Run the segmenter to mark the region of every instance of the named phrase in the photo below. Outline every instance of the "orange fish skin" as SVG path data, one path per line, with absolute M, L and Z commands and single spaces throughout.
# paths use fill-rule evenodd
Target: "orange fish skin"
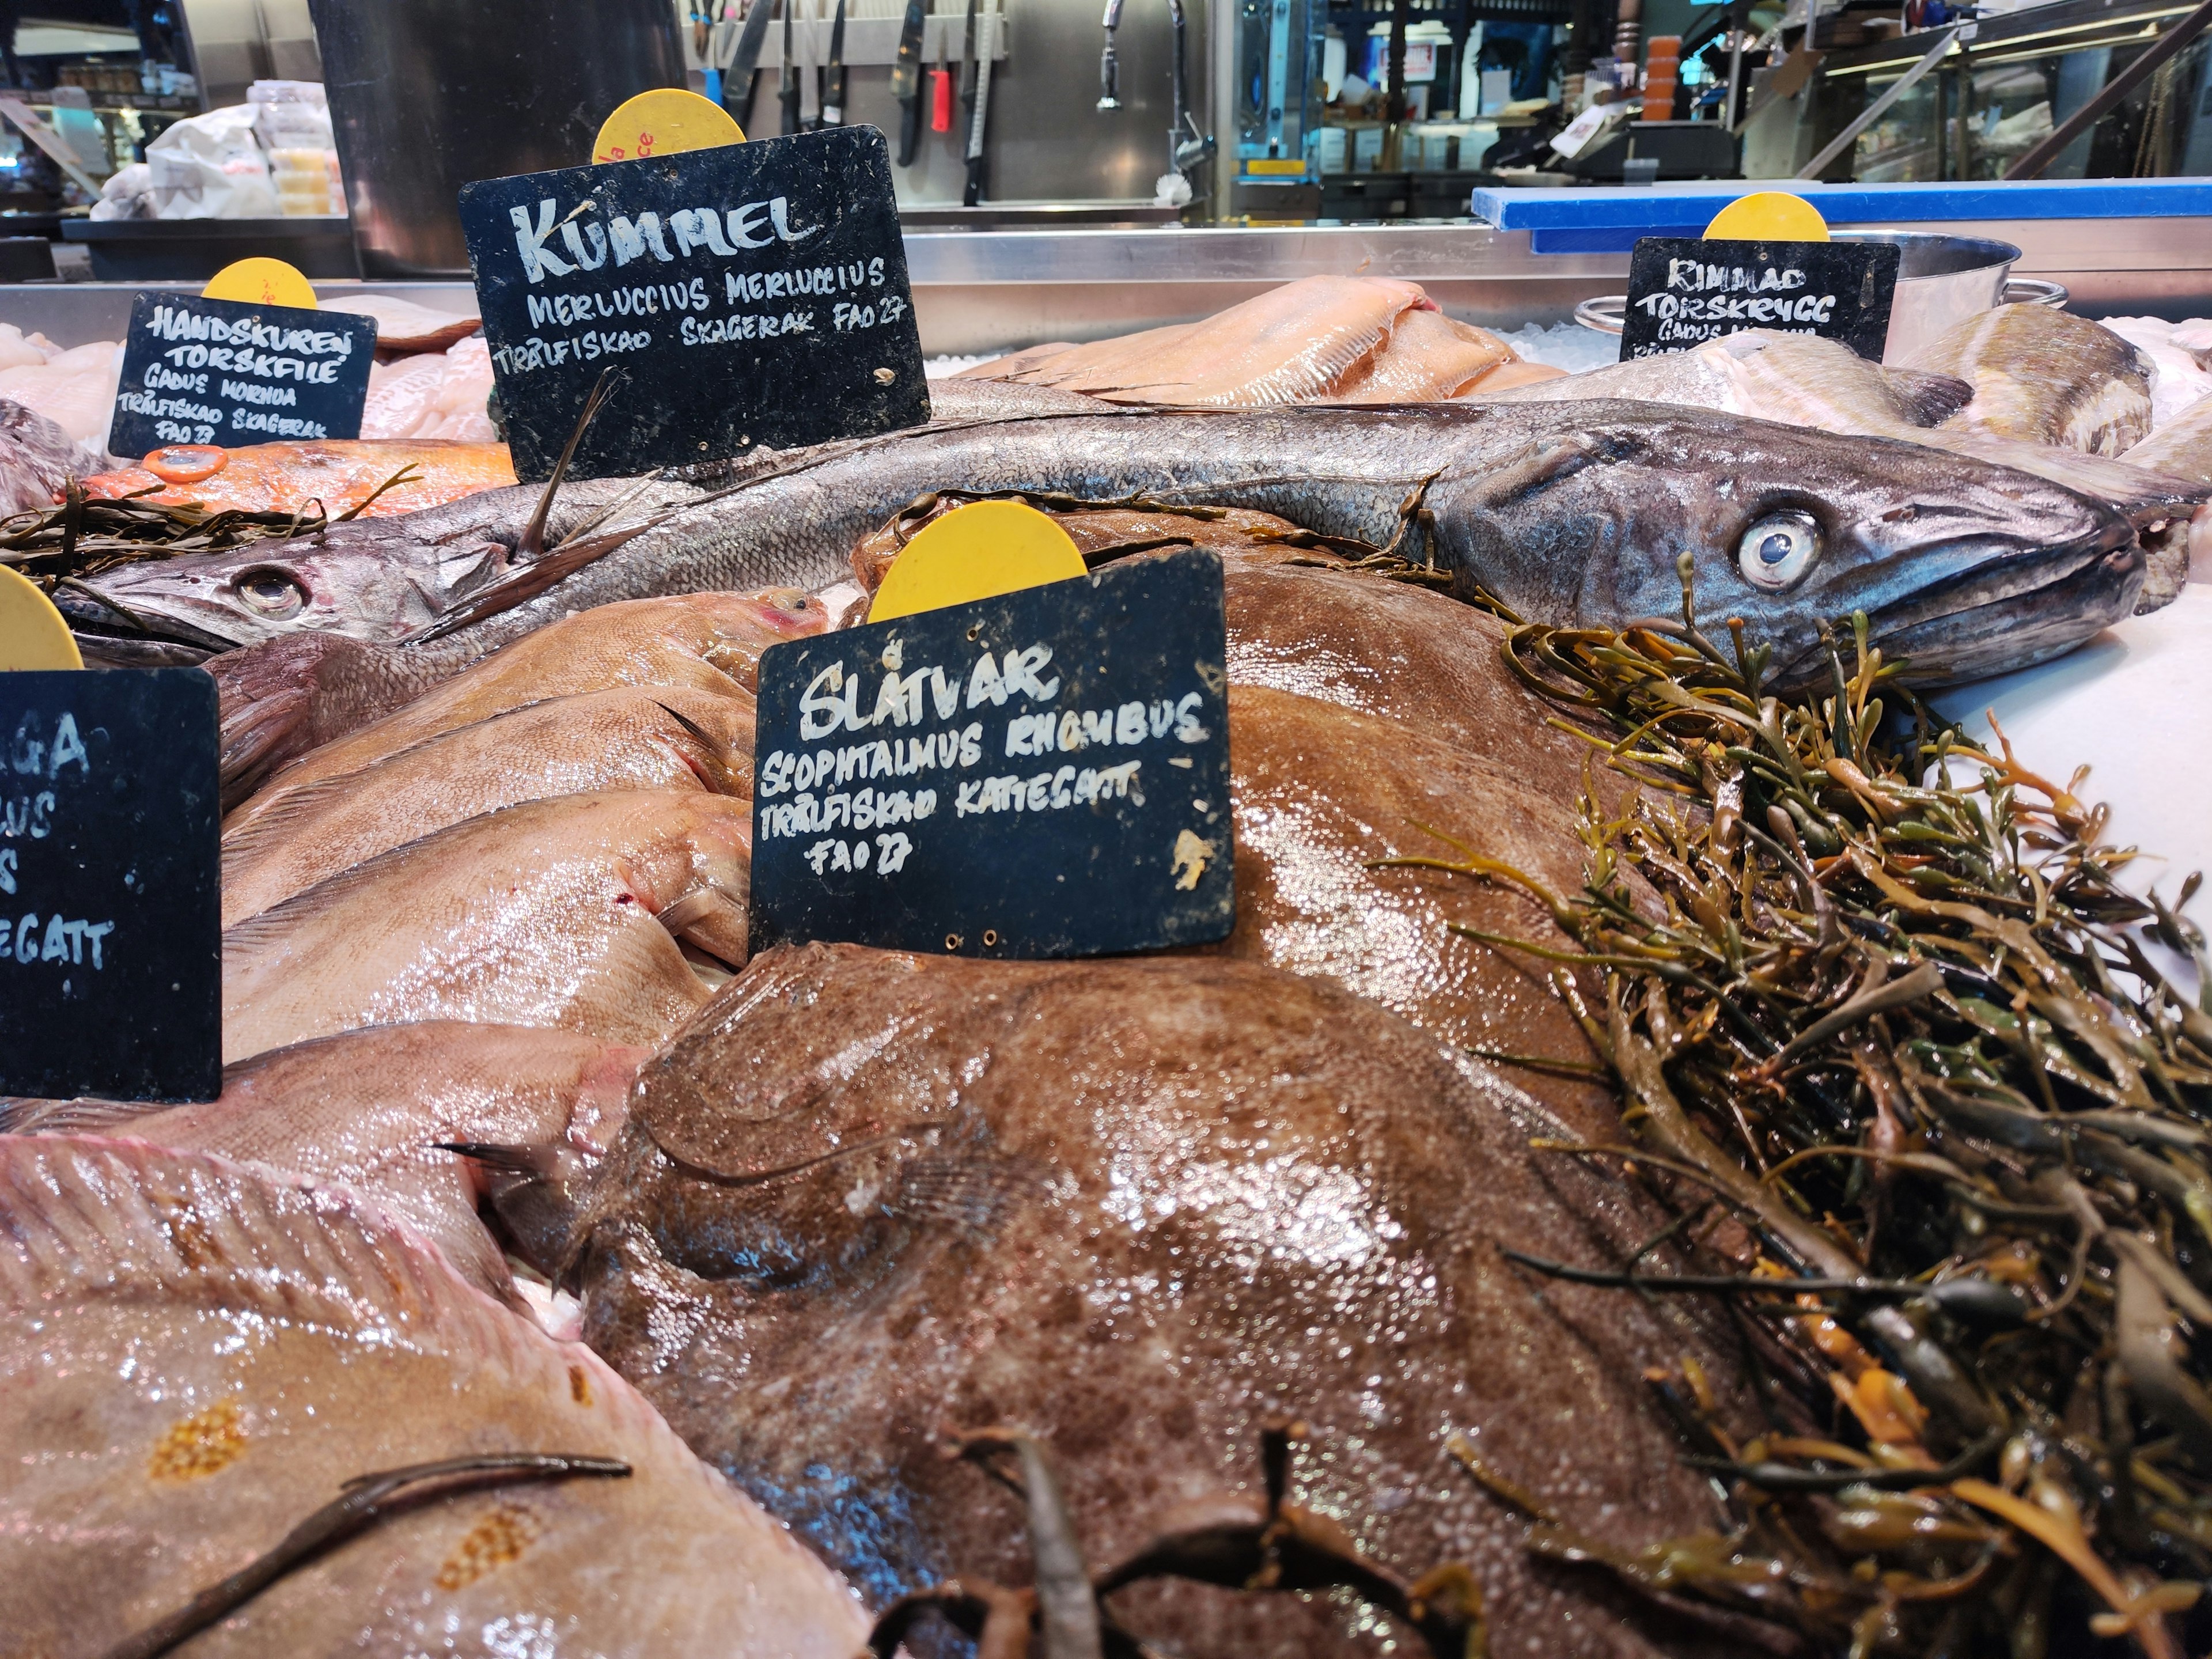
M 430 440 L 325 440 L 250 446 L 226 451 L 227 462 L 217 473 L 196 483 L 173 486 L 142 466 L 128 467 L 87 478 L 83 488 L 90 497 L 109 499 L 133 495 L 161 506 L 204 505 L 211 510 L 295 511 L 318 499 L 332 518 L 353 509 L 401 469 L 412 465 L 418 477 L 378 496 L 361 515 L 371 518 L 412 512 L 517 482 L 507 446 Z

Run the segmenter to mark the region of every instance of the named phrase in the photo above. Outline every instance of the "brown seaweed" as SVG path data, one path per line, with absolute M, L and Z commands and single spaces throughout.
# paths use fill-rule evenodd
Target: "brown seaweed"
M 1626 1141 L 1547 1147 L 1642 1179 L 1678 1208 L 1677 1234 L 1713 1269 L 1674 1281 L 1635 1262 L 1520 1262 L 1528 1272 L 1725 1297 L 1766 1381 L 1765 1431 L 1730 1437 L 1693 1375 L 1654 1376 L 1700 1466 L 1729 1487 L 1736 1528 L 1622 1558 L 1570 1534 L 1523 1498 L 1531 1548 L 1655 1592 L 1685 1595 L 1784 1623 L 1827 1652 L 2042 1656 L 2123 1636 L 2154 1659 L 2204 1649 L 2205 1631 L 2181 1625 L 2212 1567 L 2212 1400 L 2200 1356 L 2212 1329 L 2212 993 L 2203 934 L 2179 914 L 2199 884 L 2192 875 L 2172 905 L 2135 896 L 2118 879 L 2135 852 L 2106 844 L 2105 810 L 2024 764 L 1999 729 L 1994 753 L 1941 720 L 1900 684 L 1859 616 L 1828 637 L 1829 683 L 1800 696 L 1773 696 L 1737 623 L 1726 651 L 1699 627 L 1685 567 L 1682 617 L 1614 630 L 1521 626 L 1506 646 L 1516 669 L 1595 736 L 1591 757 L 1643 786 L 1614 812 L 1583 800 L 1588 884 L 1562 894 L 1467 847 L 1408 862 L 1519 887 L 1543 902 L 1579 948 L 1567 953 L 1481 933 L 1495 947 L 1540 959 L 1620 1083 Z M 2191 996 L 2159 962 L 2190 961 L 2205 990 Z M 1638 908 L 1631 872 L 1660 897 Z

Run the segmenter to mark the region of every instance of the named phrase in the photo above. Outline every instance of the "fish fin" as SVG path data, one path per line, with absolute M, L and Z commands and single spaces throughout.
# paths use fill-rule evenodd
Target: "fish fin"
M 561 484 L 584 435 L 611 392 L 620 371 L 612 365 L 603 370 L 584 404 L 578 419 L 552 471 L 532 515 L 518 539 L 514 554 L 522 560 L 537 560 L 546 551 L 544 539 L 545 526 Z
M 437 1147 L 465 1158 L 476 1166 L 487 1197 L 516 1252 L 529 1265 L 557 1283 L 568 1268 L 574 1224 L 580 1212 L 578 1182 L 585 1170 L 574 1153 L 556 1147 L 473 1142 L 439 1142 Z
M 0 1134 L 76 1135 L 107 1133 L 144 1115 L 167 1109 L 161 1103 L 113 1101 L 84 1097 L 62 1099 L 0 1097 Z
M 353 888 L 380 879 L 386 861 L 415 854 L 424 843 L 478 821 L 473 818 L 391 849 L 330 876 L 265 910 L 223 929 L 222 941 L 226 963 L 234 951 L 248 957 L 285 940 L 307 920 L 349 898 Z
M 1951 374 L 1925 370 L 1886 368 L 1881 370 L 1882 378 L 1897 401 L 1903 416 L 1917 427 L 1931 428 L 1941 424 L 1972 403 L 1976 390 L 1971 383 Z
M 272 842 L 291 833 L 303 818 L 321 807 L 343 785 L 349 792 L 360 787 L 358 773 L 342 773 L 283 791 L 271 803 L 255 811 L 252 817 L 222 835 L 221 852 L 225 862 L 258 856 Z M 252 805 L 251 798 L 242 806 Z
M 569 543 L 540 556 L 489 585 L 435 621 L 399 639 L 402 647 L 429 643 L 526 602 L 580 569 L 669 520 L 673 512 L 659 514 L 637 526 L 579 542 Z
M 889 1209 L 903 1217 L 950 1224 L 975 1235 L 992 1232 L 1024 1196 L 1042 1191 L 1050 1182 L 1050 1169 L 1038 1161 L 969 1147 L 921 1152 L 901 1162 Z
M 702 755 L 692 768 L 712 793 L 742 799 L 750 797 L 751 768 L 734 750 L 667 703 L 656 702 L 656 706 L 675 720 L 697 745 Z M 692 763 L 692 757 L 686 756 L 687 763 Z
M 729 964 L 732 969 L 743 967 L 749 955 L 747 913 L 744 905 L 718 888 L 706 887 L 684 896 L 662 910 L 658 918 L 672 936 Z

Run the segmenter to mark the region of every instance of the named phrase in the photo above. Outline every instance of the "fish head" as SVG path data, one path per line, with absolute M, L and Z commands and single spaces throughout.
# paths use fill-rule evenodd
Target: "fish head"
M 483 534 L 428 541 L 400 527 L 404 520 L 338 524 L 319 534 L 257 542 L 231 550 L 130 564 L 62 591 L 58 602 L 73 625 L 83 633 L 147 635 L 223 651 L 306 631 L 332 633 L 375 643 L 391 643 L 436 620 L 474 579 L 504 568 L 509 550 L 502 541 Z
M 1783 690 L 1806 684 L 1827 671 L 1822 632 L 1865 612 L 1871 641 L 1890 659 L 1910 659 L 1906 683 L 1940 685 L 2018 668 L 2066 651 L 2131 611 L 2144 579 L 2145 556 L 2127 516 L 2109 505 L 2027 473 L 1907 442 L 1837 434 L 1728 415 L 1626 403 L 1571 405 L 1572 420 L 1501 466 L 1440 478 L 1430 495 L 1443 547 L 1466 587 L 1484 586 L 1526 619 L 1566 626 L 1613 625 L 1626 618 L 1682 617 L 1686 555 L 1697 619 L 1716 638 L 1728 619 L 1742 618 L 1747 644 L 1772 647 L 1771 682 Z

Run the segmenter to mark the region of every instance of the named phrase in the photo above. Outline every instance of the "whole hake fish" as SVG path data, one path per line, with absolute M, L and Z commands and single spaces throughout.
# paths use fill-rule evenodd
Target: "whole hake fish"
M 1256 508 L 1324 533 L 1389 544 L 1414 505 L 1434 515 L 1433 555 L 1467 592 L 1485 589 L 1527 619 L 1569 625 L 1612 625 L 1681 611 L 1678 556 L 1688 555 L 1703 615 L 1743 617 L 1751 641 L 1772 643 L 1778 672 L 1800 681 L 1825 670 L 1821 626 L 1863 610 L 1887 654 L 1911 658 L 1917 683 L 1942 683 L 2014 669 L 2067 650 L 2131 610 L 2145 570 L 2130 524 L 2111 507 L 2020 471 L 1900 442 L 1847 437 L 1693 409 L 1607 400 L 1577 404 L 1057 413 L 936 425 L 799 453 L 647 529 L 537 596 L 422 647 L 465 662 L 559 616 L 620 599 L 779 582 L 820 587 L 844 577 L 853 543 L 912 499 L 933 490 L 1054 492 L 1099 501 L 1139 495 Z M 99 591 L 153 629 L 166 617 L 247 644 L 310 620 L 252 617 L 226 588 L 218 555 L 183 584 L 172 564 L 114 572 Z M 312 559 L 408 557 L 409 518 L 336 527 L 300 551 Z M 368 640 L 404 634 L 388 609 L 367 603 L 315 619 Z M 262 543 L 230 580 L 283 580 L 289 545 Z

